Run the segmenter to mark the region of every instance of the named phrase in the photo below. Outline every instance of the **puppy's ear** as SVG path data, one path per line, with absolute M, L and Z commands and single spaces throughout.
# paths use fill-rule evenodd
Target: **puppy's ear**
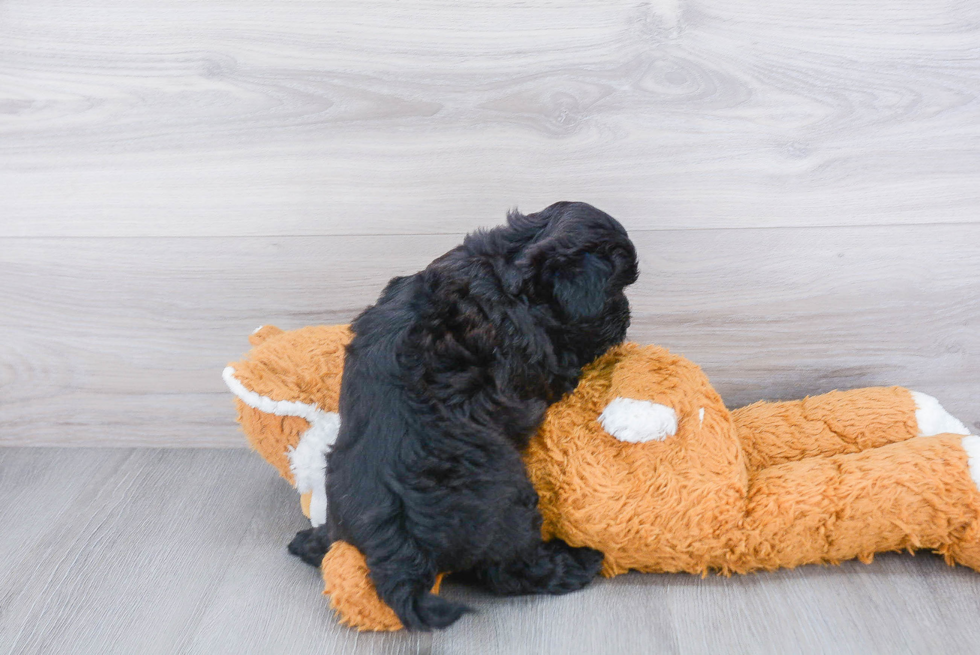
M 535 262 L 541 259 L 540 254 L 542 248 L 540 244 L 529 251 L 521 253 L 513 260 L 498 259 L 495 264 L 495 270 L 506 292 L 516 295 L 524 291 L 532 281 L 535 275 Z M 507 213 L 507 231 L 501 231 L 505 246 L 518 249 L 522 249 L 535 239 L 547 226 L 552 217 L 548 210 L 526 215 L 521 213 L 515 208 Z
M 616 269 L 612 263 L 592 253 L 584 253 L 578 260 L 556 269 L 553 274 L 553 296 L 565 314 L 574 321 L 596 317 L 603 311 L 609 293 L 610 281 Z

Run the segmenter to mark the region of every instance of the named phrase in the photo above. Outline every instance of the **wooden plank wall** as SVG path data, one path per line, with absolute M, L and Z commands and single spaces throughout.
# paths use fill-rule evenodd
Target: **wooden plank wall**
M 980 3 L 888 0 L 807 1 L 691 0 L 500 3 L 211 0 L 92 1 L 10 0 L 0 4 L 0 336 L 0 445 L 240 446 L 219 370 L 246 349 L 248 332 L 264 322 L 291 329 L 309 323 L 347 321 L 374 299 L 388 277 L 415 271 L 476 227 L 497 224 L 510 206 L 532 211 L 561 198 L 589 201 L 623 220 L 641 251 L 642 278 L 633 291 L 633 340 L 662 343 L 701 363 L 730 405 L 871 384 L 904 384 L 938 396 L 952 412 L 980 431 Z

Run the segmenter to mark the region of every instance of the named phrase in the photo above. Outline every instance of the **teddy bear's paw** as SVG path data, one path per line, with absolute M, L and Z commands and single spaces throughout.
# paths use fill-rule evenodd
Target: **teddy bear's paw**
M 676 434 L 678 423 L 676 412 L 671 408 L 658 403 L 621 397 L 617 397 L 607 405 L 599 418 L 600 423 L 607 433 L 622 441 L 634 443 L 663 440 Z
M 916 391 L 910 391 L 916 406 L 915 416 L 918 426 L 919 436 L 934 436 L 940 434 L 949 433 L 967 436 L 970 432 L 963 423 L 948 413 L 942 406 L 936 398 Z

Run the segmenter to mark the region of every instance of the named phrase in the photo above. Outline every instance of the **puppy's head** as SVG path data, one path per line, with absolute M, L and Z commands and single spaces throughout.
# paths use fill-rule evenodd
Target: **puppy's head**
M 623 290 L 638 279 L 638 267 L 635 249 L 623 226 L 609 215 L 583 202 L 558 202 L 535 214 L 523 215 L 515 211 L 508 216 L 508 226 L 521 242 L 509 276 L 505 281 L 509 292 L 526 294 L 530 299 L 551 305 L 559 319 L 569 328 L 582 332 L 582 337 L 594 340 L 597 354 L 624 339 L 629 322 L 629 305 Z

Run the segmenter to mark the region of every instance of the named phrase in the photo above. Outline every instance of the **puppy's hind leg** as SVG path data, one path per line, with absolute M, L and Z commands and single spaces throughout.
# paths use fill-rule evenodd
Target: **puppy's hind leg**
M 312 566 L 319 568 L 325 555 L 329 549 L 332 543 L 325 524 L 317 527 L 299 531 L 288 546 L 288 551 Z
M 466 574 L 494 593 L 502 595 L 543 594 L 564 594 L 581 589 L 593 579 L 601 568 L 604 557 L 601 552 L 587 547 L 573 548 L 559 538 L 546 542 L 539 542 L 533 547 L 506 561 L 490 563 L 474 568 Z

